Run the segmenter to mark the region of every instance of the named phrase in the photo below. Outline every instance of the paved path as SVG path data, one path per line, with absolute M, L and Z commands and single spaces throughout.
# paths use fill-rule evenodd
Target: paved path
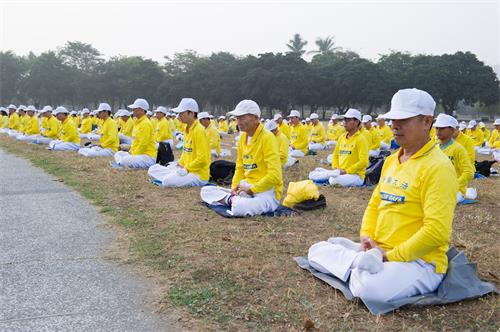
M 114 262 L 102 258 L 104 250 L 113 240 L 113 233 L 101 226 L 103 222 L 95 210 L 77 194 L 45 173 L 35 168 L 29 162 L 0 151 L 0 331 L 179 331 L 172 322 L 167 322 L 146 307 L 147 302 L 151 295 L 146 281 L 140 280 Z

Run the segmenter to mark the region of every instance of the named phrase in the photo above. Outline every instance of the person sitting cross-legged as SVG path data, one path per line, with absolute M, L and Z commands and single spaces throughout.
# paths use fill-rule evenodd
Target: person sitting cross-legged
M 368 150 L 368 143 L 365 135 L 361 133 L 361 113 L 355 109 L 349 109 L 344 116 L 344 126 L 347 132 L 340 136 L 333 153 L 332 170 L 327 170 L 323 168 L 317 168 L 309 173 L 309 179 L 318 182 L 328 181 L 331 185 L 338 185 L 344 187 L 350 187 L 363 185 L 366 169 L 369 163 Z
M 99 141 L 99 145 L 90 147 L 81 148 L 78 152 L 80 154 L 87 157 L 113 157 L 114 153 L 118 152 L 119 143 L 118 128 L 116 123 L 111 117 L 111 108 L 109 104 L 105 103 L 101 103 L 98 108 L 98 117 L 103 120 L 102 129 L 102 133 Z
M 178 107 L 173 110 L 178 113 L 180 121 L 186 125 L 186 130 L 184 136 L 183 152 L 178 162 L 164 166 L 157 164 L 151 166 L 148 171 L 148 175 L 153 182 L 158 184 L 162 187 L 180 187 L 201 186 L 207 184 L 210 174 L 210 151 L 209 142 L 204 128 L 197 119 L 197 115 L 199 110 L 197 102 L 191 98 L 183 98 Z
M 396 142 L 401 147 L 398 151 L 387 158 L 383 166 L 380 182 L 374 190 L 363 217 L 360 233 L 360 244 L 341 237 L 336 237 L 311 245 L 308 254 L 309 263 L 315 270 L 335 276 L 348 284 L 353 295 L 365 301 L 374 301 L 384 303 L 422 294 L 434 292 L 439 286 L 447 270 L 448 264 L 447 253 L 452 230 L 452 224 L 458 188 L 457 178 L 453 166 L 429 135 L 432 124 L 435 105 L 433 98 L 425 91 L 414 89 L 405 89 L 397 92 L 392 99 L 390 111 L 383 116 L 392 120 L 392 128 Z
M 145 99 L 137 98 L 134 103 L 128 106 L 128 108 L 132 109 L 134 116 L 137 119 L 133 128 L 132 137 L 133 141 L 129 152 L 119 151 L 114 154 L 114 158 L 117 166 L 131 168 L 148 168 L 156 163 L 157 149 L 155 139 L 155 133 L 154 128 L 148 117 L 146 115 L 146 111 L 150 108 L 148 103 Z
M 48 149 L 56 151 L 77 151 L 80 147 L 80 139 L 76 125 L 73 121 L 69 116 L 69 113 L 65 107 L 59 106 L 54 112 L 54 114 L 61 123 L 60 135 L 59 139 L 50 141 Z
M 200 194 L 203 201 L 209 204 L 220 204 L 228 207 L 228 212 L 235 216 L 252 216 L 275 211 L 279 206 L 283 188 L 282 170 L 277 139 L 272 133 L 265 129 L 259 120 L 261 113 L 259 106 L 253 100 L 242 100 L 230 114 L 236 116 L 239 129 L 242 133 L 238 145 L 238 153 L 236 163 L 235 173 L 232 180 L 231 189 L 213 186 L 202 187 Z

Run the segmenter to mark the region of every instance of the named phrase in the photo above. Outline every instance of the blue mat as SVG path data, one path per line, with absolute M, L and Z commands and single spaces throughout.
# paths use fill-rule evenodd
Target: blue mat
M 271 217 L 290 216 L 291 216 L 299 214 L 301 213 L 297 211 L 284 206 L 280 205 L 277 209 L 276 211 L 262 214 L 261 216 Z M 219 205 L 213 205 L 202 202 L 207 207 L 223 217 L 228 218 L 244 218 L 231 215 L 228 211 L 228 207 L 227 206 Z
M 371 313 L 374 315 L 384 314 L 406 305 L 414 305 L 418 306 L 429 305 L 437 305 L 458 302 L 467 299 L 472 299 L 480 297 L 490 293 L 498 293 L 495 285 L 480 280 L 477 275 L 477 267 L 475 263 L 469 263 L 463 252 L 459 252 L 456 248 L 450 248 L 447 254 L 448 258 L 448 271 L 436 292 L 401 299 L 389 302 L 379 302 L 361 299 Z M 307 257 L 294 257 L 294 259 L 301 268 L 309 271 L 312 275 L 328 284 L 334 288 L 339 290 L 349 300 L 354 299 L 347 282 L 344 282 L 330 274 L 321 273 L 310 266 Z
M 473 204 L 478 202 L 478 200 L 465 199 L 462 201 L 457 203 L 457 205 L 466 205 Z
M 486 179 L 487 177 L 477 172 L 474 174 L 474 179 Z

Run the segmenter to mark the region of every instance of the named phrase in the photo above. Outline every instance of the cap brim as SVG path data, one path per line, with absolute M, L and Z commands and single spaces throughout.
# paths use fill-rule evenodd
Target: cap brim
M 411 112 L 407 112 L 396 110 L 392 111 L 390 111 L 387 113 L 382 115 L 382 118 L 392 120 L 397 120 L 408 119 L 416 116 L 419 115 Z

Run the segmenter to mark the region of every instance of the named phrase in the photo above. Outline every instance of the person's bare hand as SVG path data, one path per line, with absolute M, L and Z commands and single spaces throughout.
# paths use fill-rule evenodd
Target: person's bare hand
M 373 242 L 369 237 L 365 236 L 361 236 L 360 239 L 360 245 L 361 251 L 366 251 L 372 249 L 372 242 Z

